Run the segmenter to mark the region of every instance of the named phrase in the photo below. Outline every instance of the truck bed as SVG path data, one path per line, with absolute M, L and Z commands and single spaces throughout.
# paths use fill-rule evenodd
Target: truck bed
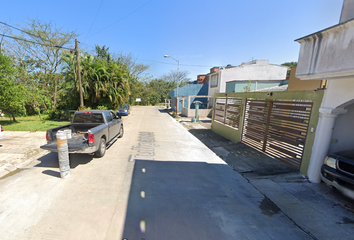
M 51 137 L 52 141 L 48 144 L 41 146 L 41 148 L 52 151 L 53 152 L 57 152 L 57 143 L 56 134 L 59 130 L 62 131 L 70 129 L 72 132 L 72 137 L 71 139 L 67 139 L 68 149 L 69 147 L 69 152 L 74 152 L 83 151 L 83 150 L 88 148 L 89 147 L 88 142 L 88 136 L 87 132 L 88 130 L 98 126 L 102 124 L 100 123 L 93 123 L 91 124 L 72 124 L 53 129 L 51 133 L 52 139 Z

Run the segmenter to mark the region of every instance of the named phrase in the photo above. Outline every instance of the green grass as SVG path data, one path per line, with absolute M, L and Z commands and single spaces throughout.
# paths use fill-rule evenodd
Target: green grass
M 28 117 L 16 117 L 17 123 L 12 122 L 12 118 L 10 118 L 4 117 L 0 118 L 0 125 L 2 125 L 5 131 L 45 131 L 51 128 L 52 128 L 68 124 L 71 122 L 67 121 L 61 121 L 45 120 L 41 121 L 38 116 L 30 116 Z M 42 116 L 43 120 L 46 116 Z

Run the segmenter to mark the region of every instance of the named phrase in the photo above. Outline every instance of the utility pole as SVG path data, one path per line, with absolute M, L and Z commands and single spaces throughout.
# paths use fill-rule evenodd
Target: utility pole
M 78 41 L 79 40 L 75 39 L 75 51 L 77 59 L 77 67 L 79 84 L 80 98 L 80 107 L 83 107 L 84 105 L 82 89 L 81 76 L 80 66 L 79 57 Z

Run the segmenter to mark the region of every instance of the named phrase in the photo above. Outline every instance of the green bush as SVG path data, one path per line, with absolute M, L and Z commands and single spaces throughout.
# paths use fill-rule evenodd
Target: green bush
M 48 120 L 67 120 L 69 119 L 68 112 L 64 110 L 55 110 L 57 111 L 52 110 L 48 110 L 47 112 L 48 116 Z
M 105 106 L 97 106 L 97 109 L 100 110 L 107 110 L 109 109 Z

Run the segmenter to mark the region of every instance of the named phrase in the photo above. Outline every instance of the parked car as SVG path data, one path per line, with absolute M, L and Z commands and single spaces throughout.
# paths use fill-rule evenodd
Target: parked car
M 337 189 L 349 198 L 354 199 L 354 149 L 342 151 L 335 153 L 330 154 L 325 158 L 324 163 L 321 168 L 321 178 L 328 186 L 333 187 Z
M 130 108 L 129 104 L 124 104 L 122 105 L 121 105 L 118 107 L 117 114 L 121 116 L 128 116 L 130 113 Z
M 67 131 L 71 132 L 70 137 L 67 141 L 68 149 L 69 153 L 95 153 L 97 157 L 102 157 L 106 154 L 106 145 L 123 136 L 124 132 L 122 119 L 112 111 L 108 110 L 91 110 L 87 111 L 76 111 L 70 124 L 58 127 L 47 130 L 46 137 L 48 143 L 39 147 L 53 152 L 57 152 L 57 140 L 56 135 L 58 131 Z
M 0 140 L 3 139 L 4 139 L 5 135 L 5 133 L 3 128 L 0 124 Z

